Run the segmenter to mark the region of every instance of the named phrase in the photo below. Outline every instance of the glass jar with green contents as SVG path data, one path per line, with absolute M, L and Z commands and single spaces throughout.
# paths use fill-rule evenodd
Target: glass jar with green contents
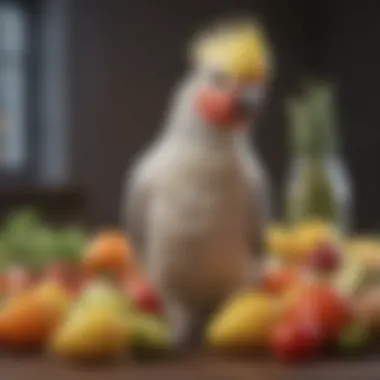
M 313 220 L 318 220 L 333 224 L 345 233 L 350 227 L 351 207 L 352 201 L 350 184 L 346 168 L 340 153 L 337 135 L 336 124 L 333 116 L 332 93 L 331 87 L 318 84 L 310 87 L 305 97 L 289 103 L 289 111 L 291 119 L 292 153 L 292 159 L 285 197 L 285 208 L 287 221 L 294 225 Z

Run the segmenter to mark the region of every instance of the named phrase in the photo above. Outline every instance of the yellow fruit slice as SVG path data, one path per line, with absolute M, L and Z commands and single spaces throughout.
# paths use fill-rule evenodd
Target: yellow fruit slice
M 206 338 L 209 344 L 216 348 L 238 348 L 259 347 L 266 346 L 271 328 L 278 319 L 281 311 L 280 305 L 277 300 L 262 293 L 248 293 L 238 296 L 233 300 L 214 318 L 209 327 L 206 334 Z

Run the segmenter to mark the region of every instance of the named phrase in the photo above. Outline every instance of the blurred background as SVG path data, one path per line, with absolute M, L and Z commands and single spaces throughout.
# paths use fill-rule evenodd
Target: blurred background
M 277 69 L 267 106 L 257 130 L 256 143 L 270 174 L 275 191 L 277 213 L 281 212 L 281 194 L 289 158 L 286 139 L 288 125 L 284 112 L 284 98 L 295 92 L 304 75 L 316 74 L 332 80 L 337 86 L 337 108 L 340 132 L 343 138 L 343 153 L 355 187 L 355 227 L 359 230 L 380 228 L 380 179 L 376 167 L 380 159 L 380 118 L 378 100 L 380 53 L 377 43 L 380 32 L 380 3 L 375 1 L 325 0 L 314 1 L 276 0 L 160 1 L 132 0 L 0 0 L 0 217 L 16 206 L 37 204 L 51 220 L 80 220 L 91 226 L 117 225 L 120 221 L 120 205 L 122 185 L 126 171 L 138 151 L 145 146 L 159 128 L 173 87 L 186 70 L 185 51 L 187 42 L 194 32 L 216 18 L 237 11 L 254 13 L 262 20 L 274 50 Z

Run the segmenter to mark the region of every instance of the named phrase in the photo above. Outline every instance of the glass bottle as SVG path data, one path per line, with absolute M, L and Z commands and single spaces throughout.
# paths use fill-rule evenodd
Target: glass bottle
M 345 164 L 340 153 L 338 135 L 334 116 L 333 99 L 333 92 L 330 86 L 317 85 L 311 87 L 305 97 L 292 102 L 289 106 L 291 125 L 292 156 L 286 192 L 285 209 L 287 222 L 293 225 L 316 220 L 332 224 L 342 232 L 348 232 L 350 227 L 351 207 L 352 200 L 350 183 Z

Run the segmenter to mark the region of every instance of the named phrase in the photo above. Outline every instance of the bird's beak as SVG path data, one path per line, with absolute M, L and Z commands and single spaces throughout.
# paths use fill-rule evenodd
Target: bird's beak
M 196 101 L 196 107 L 201 116 L 211 124 L 218 127 L 226 129 L 234 128 L 236 125 L 240 125 L 245 121 L 255 116 L 264 96 L 264 87 L 256 83 L 254 84 L 244 84 L 230 91 L 219 91 L 212 89 L 203 89 L 198 93 Z
M 257 84 L 251 84 L 251 85 L 243 87 L 239 93 L 238 98 L 238 103 L 239 107 L 244 114 L 250 115 L 256 111 L 258 107 L 262 104 L 263 100 L 265 97 L 265 89 L 263 85 Z

